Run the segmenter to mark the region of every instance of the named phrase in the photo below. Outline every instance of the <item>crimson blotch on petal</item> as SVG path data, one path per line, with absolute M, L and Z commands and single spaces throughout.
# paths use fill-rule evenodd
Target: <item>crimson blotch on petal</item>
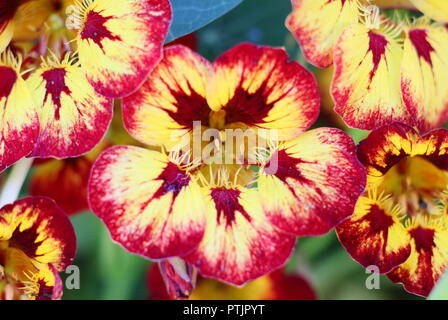
M 163 44 L 167 35 L 172 15 L 169 0 L 84 0 L 79 6 L 79 20 L 80 28 L 77 38 L 77 42 L 80 62 L 86 72 L 88 80 L 99 93 L 108 97 L 118 98 L 126 96 L 132 93 L 140 86 L 162 57 Z
M 42 197 L 30 197 L 19 200 L 0 209 L 0 254 L 2 258 L 0 264 L 3 271 L 0 275 L 0 298 L 7 299 L 59 299 L 62 294 L 62 284 L 57 272 L 63 271 L 73 260 L 76 248 L 76 242 L 74 230 L 66 215 L 51 199 Z

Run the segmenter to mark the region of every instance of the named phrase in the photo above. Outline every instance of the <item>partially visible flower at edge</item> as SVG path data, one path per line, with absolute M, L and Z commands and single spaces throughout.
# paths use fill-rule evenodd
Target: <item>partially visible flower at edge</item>
M 394 282 L 403 284 L 406 290 L 417 295 L 427 296 L 430 292 L 448 264 L 448 129 L 437 129 L 421 135 L 414 129 L 403 124 L 396 123 L 373 131 L 365 140 L 361 141 L 358 150 L 358 157 L 367 169 L 367 184 L 366 191 L 356 204 L 354 215 L 342 223 L 337 227 L 337 234 L 341 242 L 353 258 L 365 267 L 375 265 Z
M 0 209 L 0 300 L 30 299 L 35 300 L 60 299 L 63 292 L 63 285 L 58 273 L 71 264 L 75 255 L 76 247 L 76 240 L 73 228 L 67 217 L 51 199 L 42 197 L 28 197 L 7 205 Z
M 314 0 L 297 0 L 292 2 L 294 7 L 286 23 L 289 29 L 298 40 L 308 61 L 319 67 L 327 67 L 334 64 L 335 70 L 332 83 L 331 93 L 335 103 L 335 110 L 350 127 L 369 130 L 395 122 L 400 122 L 415 126 L 423 132 L 439 127 L 448 120 L 448 71 L 446 67 L 448 63 L 448 31 L 443 24 L 432 21 L 425 16 L 417 19 L 399 18 L 397 22 L 385 17 L 376 6 L 368 6 L 357 0 L 336 0 L 332 1 Z M 440 7 L 440 11 L 448 16 L 448 1 L 436 1 Z

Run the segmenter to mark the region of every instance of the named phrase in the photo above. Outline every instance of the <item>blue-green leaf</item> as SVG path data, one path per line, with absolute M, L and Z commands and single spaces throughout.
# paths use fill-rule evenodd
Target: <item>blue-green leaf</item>
M 234 8 L 244 0 L 171 0 L 171 3 L 173 11 L 173 21 L 167 37 L 166 42 L 170 42 L 180 37 L 195 31 L 215 20 Z
M 442 275 L 431 292 L 428 298 L 430 300 L 448 300 L 448 268 Z

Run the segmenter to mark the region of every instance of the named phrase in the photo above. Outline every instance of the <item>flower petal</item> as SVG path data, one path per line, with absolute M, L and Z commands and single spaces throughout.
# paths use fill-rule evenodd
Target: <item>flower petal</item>
M 339 240 L 353 258 L 355 260 L 365 267 L 373 265 L 377 266 L 380 272 L 384 273 L 388 272 L 402 263 L 408 258 L 411 253 L 410 238 L 394 210 L 393 206 L 388 199 L 380 199 L 374 196 L 363 196 L 357 202 L 354 215 L 340 224 L 336 229 Z
M 103 220 L 111 233 L 113 239 L 121 244 L 128 250 L 152 259 L 157 259 L 186 254 L 195 248 L 203 237 L 205 225 L 205 212 L 202 204 L 200 187 L 186 172 L 182 170 L 165 155 L 161 153 L 137 147 L 125 146 L 118 146 L 107 149 L 98 159 L 93 166 L 89 186 L 89 199 L 90 207 L 97 216 Z
M 54 157 L 59 158 L 76 157 L 86 153 L 95 147 L 103 139 L 112 118 L 113 104 L 112 99 L 104 97 L 97 93 L 88 82 L 82 69 L 78 66 L 70 65 L 68 61 L 64 61 L 58 67 L 42 67 L 35 71 L 27 81 L 38 109 L 41 130 L 40 135 L 31 156 L 36 157 Z
M 293 10 L 286 20 L 286 25 L 300 44 L 304 54 L 308 61 L 314 65 L 321 68 L 325 68 L 329 66 L 333 63 L 333 47 L 336 40 L 344 29 L 348 26 L 358 22 L 358 8 L 356 0 L 292 0 Z
M 277 130 L 280 141 L 294 138 L 311 126 L 318 116 L 320 101 L 317 83 L 312 74 L 302 66 L 294 61 L 289 61 L 286 51 L 282 49 L 258 46 L 252 44 L 244 43 L 231 49 L 218 58 L 213 64 L 213 70 L 207 79 L 207 100 L 211 109 L 215 111 L 224 110 L 226 124 L 241 124 L 245 126 L 252 127 Z
M 437 228 L 431 228 L 419 226 L 413 226 L 408 231 L 411 239 L 412 252 L 408 260 L 387 275 L 390 280 L 396 283 L 402 283 L 407 291 L 422 296 L 428 296 L 437 281 L 448 265 L 448 230 L 440 230 Z
M 209 115 L 210 111 L 205 96 L 205 77 L 210 68 L 211 64 L 203 58 L 186 47 L 180 46 L 165 48 L 163 59 L 140 89 L 133 94 L 123 99 L 123 116 L 125 127 L 132 136 L 143 143 L 155 145 L 165 144 L 169 146 L 180 142 L 183 136 L 190 133 L 193 128 L 193 121 L 199 121 L 206 127 L 209 123 Z
M 333 227 L 352 214 L 357 199 L 364 189 L 366 177 L 364 169 L 354 156 L 352 142 L 347 149 L 345 133 L 337 129 L 321 128 L 306 132 L 294 140 L 287 142 L 276 151 L 261 170 L 261 174 L 258 180 L 258 187 L 261 195 L 272 194 L 278 195 L 274 197 L 261 197 L 262 205 L 271 223 L 285 231 L 301 236 L 319 235 L 327 232 Z
M 0 77 L 1 81 L 0 88 L 0 172 L 9 166 L 13 164 L 31 152 L 38 137 L 39 131 L 39 123 L 35 105 L 25 82 L 21 77 L 16 69 L 0 62 Z
M 404 51 L 401 69 L 401 86 L 404 103 L 411 114 L 416 120 L 416 124 L 419 129 L 424 131 L 439 127 L 448 120 L 448 74 L 446 70 L 448 63 L 448 30 L 442 26 L 436 26 L 432 25 L 412 28 L 407 32 L 407 36 L 404 43 Z
M 90 82 L 98 92 L 105 96 L 116 98 L 124 97 L 132 93 L 140 86 L 162 57 L 163 43 L 166 37 L 171 20 L 171 8 L 168 0 L 97 0 L 90 2 L 85 13 L 84 24 L 81 29 L 77 39 L 80 60 Z
M 85 156 L 75 158 L 71 158 L 63 160 L 49 160 L 37 166 L 32 174 L 29 189 L 29 193 L 34 196 L 46 196 L 55 200 L 58 205 L 69 215 L 88 210 L 89 208 L 87 200 L 87 189 L 90 171 L 94 161 L 105 146 L 101 144 Z
M 36 276 L 35 280 L 37 284 L 37 289 L 35 293 L 36 300 L 57 300 L 61 299 L 63 292 L 63 284 L 61 279 L 57 271 L 52 264 L 46 264 L 41 268 Z
M 331 91 L 336 104 L 335 109 L 349 126 L 361 129 L 372 129 L 396 121 L 407 123 L 411 121 L 402 101 L 400 87 L 400 68 L 402 57 L 402 49 L 395 39 L 384 33 L 375 32 L 362 25 L 354 25 L 345 29 L 337 41 L 334 50 L 334 57 L 335 71 Z
M 50 263 L 59 271 L 63 271 L 73 260 L 76 249 L 76 240 L 73 228 L 65 213 L 60 210 L 53 200 L 43 197 L 29 197 L 18 200 L 12 204 L 7 205 L 0 209 L 0 241 L 7 241 L 10 248 L 18 249 L 25 253 L 27 257 L 43 264 Z
M 396 123 L 391 125 L 382 127 L 371 132 L 365 140 L 361 141 L 358 147 L 358 158 L 365 165 L 369 179 L 369 183 L 375 184 L 382 179 L 385 174 L 395 165 L 401 160 L 407 157 L 421 156 L 422 159 L 430 162 L 436 167 L 444 170 L 448 170 L 448 130 L 444 129 L 433 130 L 424 135 L 420 136 L 415 129 L 403 124 Z M 427 183 L 431 183 L 433 188 L 435 186 L 434 182 L 437 180 L 435 175 L 430 174 L 431 178 Z M 429 174 L 432 170 L 428 167 L 419 174 Z M 420 179 L 423 183 L 425 179 Z
M 2 16 L 0 16 L 0 53 L 4 51 L 7 46 L 8 46 L 12 39 L 14 32 L 15 25 L 13 20 L 12 19 L 4 21 L 1 21 L 5 18 Z
M 416 7 L 426 15 L 436 20 L 443 22 L 448 22 L 448 3 L 444 0 L 410 0 Z
M 207 222 L 204 237 L 197 249 L 187 256 L 182 257 L 188 262 L 196 266 L 203 276 L 215 278 L 236 285 L 240 285 L 266 274 L 284 264 L 291 253 L 295 243 L 295 237 L 286 234 L 277 229 L 268 222 L 260 205 L 258 192 L 253 189 L 244 189 L 240 187 L 210 187 L 206 193 L 205 199 L 207 207 Z

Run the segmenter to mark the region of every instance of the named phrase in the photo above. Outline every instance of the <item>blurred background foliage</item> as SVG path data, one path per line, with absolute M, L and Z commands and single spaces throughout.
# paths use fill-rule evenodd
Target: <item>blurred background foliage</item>
M 80 267 L 81 281 L 80 290 L 65 290 L 63 299 L 147 299 L 150 294 L 146 285 L 147 272 L 151 262 L 141 257 L 129 253 L 112 241 L 108 232 L 102 223 L 90 212 L 74 215 L 71 219 L 76 230 L 78 245 L 77 255 L 74 264 Z M 338 242 L 334 230 L 328 234 L 320 237 L 298 239 L 297 249 L 286 267 L 288 272 L 298 272 L 306 277 L 316 290 L 318 298 L 323 299 L 419 299 L 416 296 L 406 293 L 401 286 L 392 284 L 385 276 L 381 276 L 381 290 L 368 290 L 365 285 L 366 278 L 370 275 L 358 263 L 354 262 Z M 318 70 L 306 64 L 297 44 L 284 25 L 285 18 L 291 11 L 290 0 L 244 0 L 241 4 L 227 14 L 196 32 L 199 53 L 212 61 L 226 50 L 241 42 L 251 42 L 265 45 L 285 47 L 292 58 L 298 61 L 317 74 Z M 344 128 L 343 124 L 332 116 L 330 111 L 330 115 L 324 112 L 314 126 L 338 126 L 346 130 L 357 142 L 366 136 L 366 132 Z M 63 279 L 68 275 L 62 274 Z

